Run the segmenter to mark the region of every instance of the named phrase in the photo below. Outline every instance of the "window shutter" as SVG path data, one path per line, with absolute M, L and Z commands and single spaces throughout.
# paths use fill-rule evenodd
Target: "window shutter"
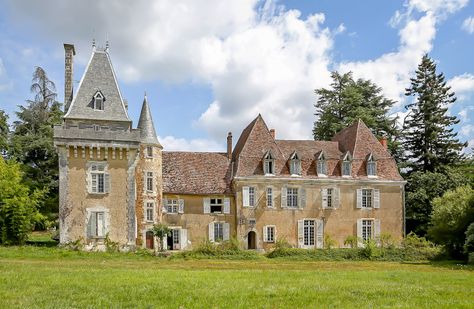
M 224 223 L 223 226 L 223 239 L 224 241 L 229 240 L 230 236 L 230 224 L 228 223 Z
M 97 229 L 96 214 L 95 212 L 91 212 L 89 215 L 89 217 L 87 229 L 87 236 L 89 237 L 93 237 L 97 235 Z
M 108 173 L 104 173 L 104 191 L 105 193 L 109 193 L 110 191 L 110 174 Z
M 105 232 L 105 214 L 102 212 L 98 212 L 97 215 L 97 236 L 104 237 L 106 233 Z
M 316 248 L 323 248 L 324 234 L 323 236 L 324 230 L 324 224 L 323 220 L 316 220 L 316 233 L 315 237 L 316 241 Z
M 338 188 L 333 188 L 333 207 L 335 208 L 339 208 L 340 204 L 340 189 Z
M 242 187 L 242 195 L 243 203 L 243 207 L 249 207 L 249 187 L 245 186 L 246 187 Z
M 357 197 L 357 202 L 356 207 L 358 208 L 362 208 L 362 189 L 357 189 L 357 195 L 356 193 Z
M 162 204 L 162 213 L 167 213 L 167 209 L 168 199 L 164 198 Z
M 298 192 L 299 194 L 299 208 L 305 208 L 306 206 L 306 192 L 305 188 L 299 188 Z
M 323 188 L 321 189 L 322 203 L 322 207 L 323 209 L 328 207 L 327 190 L 327 188 Z
M 263 240 L 264 242 L 268 242 L 268 232 L 267 228 L 269 228 L 265 225 L 263 228 Z
M 362 229 L 362 219 L 357 219 L 357 235 L 358 243 L 358 247 L 362 247 L 363 246 Z
M 88 166 L 86 174 L 87 190 L 88 193 L 92 193 L 92 186 L 91 165 L 92 164 L 88 163 Z
M 257 207 L 259 202 L 258 194 L 258 190 L 257 187 L 254 187 L 254 205 L 250 205 L 253 207 Z
M 186 248 L 188 244 L 187 233 L 187 229 L 180 229 L 180 244 L 181 250 L 187 249 Z
M 281 192 L 281 206 L 282 208 L 286 208 L 287 206 L 287 187 L 282 187 Z
M 380 208 L 380 190 L 378 189 L 373 189 L 373 207 L 376 208 Z
M 374 237 L 375 239 L 379 244 L 381 231 L 380 219 L 375 219 L 374 222 Z
M 214 222 L 210 222 L 212 223 L 209 223 L 208 227 L 209 233 L 209 241 L 213 242 L 215 241 L 214 238 Z
M 230 214 L 230 198 L 224 198 L 224 214 Z
M 204 207 L 203 212 L 206 213 L 210 213 L 210 198 L 203 198 L 203 209 Z
M 178 212 L 180 213 L 184 213 L 184 199 L 179 199 L 178 202 Z
M 299 248 L 303 248 L 304 246 L 304 220 L 298 220 L 298 227 L 297 225 L 298 231 L 298 246 Z

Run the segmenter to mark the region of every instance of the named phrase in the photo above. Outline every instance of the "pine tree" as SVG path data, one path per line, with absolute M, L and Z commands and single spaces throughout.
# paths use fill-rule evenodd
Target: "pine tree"
M 9 130 L 8 121 L 7 123 L 8 118 L 7 114 L 2 110 L 0 110 L 0 156 L 5 156 L 8 146 L 8 138 Z
M 456 117 L 447 115 L 448 106 L 456 101 L 455 95 L 446 84 L 444 73 L 436 74 L 436 65 L 432 59 L 425 55 L 422 60 L 416 71 L 416 77 L 411 79 L 411 87 L 406 89 L 406 96 L 411 96 L 415 97 L 415 101 L 405 106 L 409 111 L 409 115 L 404 124 L 406 159 L 413 171 L 427 171 L 432 172 L 439 171 L 443 166 L 458 162 L 462 157 L 461 151 L 466 144 L 460 142 L 456 137 L 458 132 L 454 132 L 452 126 L 460 121 Z

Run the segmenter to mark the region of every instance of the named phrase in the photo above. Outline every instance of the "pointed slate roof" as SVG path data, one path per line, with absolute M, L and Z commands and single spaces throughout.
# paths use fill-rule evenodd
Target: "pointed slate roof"
M 64 118 L 75 119 L 83 119 L 102 120 L 131 122 L 124 104 L 110 58 L 108 52 L 104 49 L 98 49 L 93 50 L 90 60 L 82 77 L 76 94 Z M 104 96 L 104 110 L 97 110 L 93 109 L 93 97 L 99 90 Z
M 143 103 L 137 128 L 140 130 L 140 139 L 141 143 L 148 144 L 156 145 L 162 148 L 161 144 L 159 143 L 154 126 L 146 94 L 145 95 Z

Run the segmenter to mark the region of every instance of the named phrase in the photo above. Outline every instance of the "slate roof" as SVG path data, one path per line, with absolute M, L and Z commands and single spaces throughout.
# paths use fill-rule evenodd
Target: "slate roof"
M 156 145 L 162 148 L 162 147 L 158 140 L 155 130 L 147 98 L 146 93 L 143 102 L 139 120 L 137 128 L 140 130 L 140 142 L 145 144 L 149 144 Z
M 78 90 L 74 97 L 69 109 L 64 118 L 75 119 L 88 119 L 99 120 L 122 121 L 131 122 L 129 117 L 122 98 L 108 52 L 104 49 L 95 49 L 92 54 L 83 76 L 80 82 Z M 99 91 L 105 96 L 104 106 L 104 110 L 95 110 L 92 108 L 93 96 Z

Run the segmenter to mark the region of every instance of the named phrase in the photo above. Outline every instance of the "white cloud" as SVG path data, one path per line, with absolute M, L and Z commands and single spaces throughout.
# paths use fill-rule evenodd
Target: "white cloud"
M 163 137 L 158 137 L 162 145 L 166 151 L 192 151 L 203 152 L 220 151 L 224 151 L 223 145 L 212 140 L 204 139 L 195 139 L 189 140 L 182 138 L 177 138 L 173 136 L 167 136 Z
M 0 60 L 0 92 L 8 90 L 12 88 L 13 86 L 13 81 L 8 78 L 7 73 L 1 57 Z
M 466 18 L 463 23 L 462 25 L 462 29 L 471 34 L 473 34 L 474 32 L 474 18 L 473 16 L 469 16 L 471 17 Z
M 474 145 L 474 139 L 470 139 L 468 142 L 468 146 L 463 149 L 463 152 L 467 154 L 471 154 L 469 155 L 474 156 L 474 151 L 473 153 Z
M 470 124 L 466 124 L 468 125 L 461 126 L 460 132 L 461 134 L 462 135 L 467 137 L 472 136 L 470 135 L 474 133 L 474 125 Z

